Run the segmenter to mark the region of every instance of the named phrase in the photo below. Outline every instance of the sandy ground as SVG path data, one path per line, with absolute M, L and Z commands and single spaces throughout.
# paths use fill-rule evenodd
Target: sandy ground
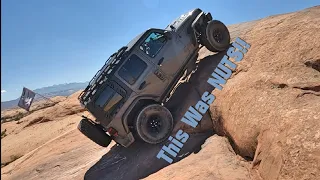
M 83 177 L 88 168 L 94 164 L 94 162 L 100 159 L 102 155 L 108 152 L 108 148 L 102 148 L 83 136 L 78 130 L 73 127 L 72 129 L 58 137 L 51 140 L 39 147 L 26 154 L 22 157 L 2 169 L 2 179 L 73 179 L 83 179 Z

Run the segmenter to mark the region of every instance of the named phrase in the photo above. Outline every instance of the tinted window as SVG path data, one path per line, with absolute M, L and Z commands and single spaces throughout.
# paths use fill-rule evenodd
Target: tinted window
M 95 105 L 100 106 L 98 107 L 104 108 L 105 103 L 111 98 L 114 93 L 114 91 L 115 90 L 111 89 L 108 85 L 104 90 L 99 96 L 95 103 Z
M 100 106 L 98 107 L 103 108 L 106 112 L 110 110 L 117 104 L 121 101 L 123 97 L 108 86 L 104 89 L 104 90 L 99 96 L 95 103 L 95 105 Z
M 131 84 L 131 85 L 135 83 L 140 76 L 147 67 L 147 64 L 137 56 L 134 53 L 124 64 L 121 68 L 118 73 L 120 77 L 124 79 L 127 83 Z
M 104 108 L 104 112 L 105 110 L 106 112 L 113 108 L 113 107 L 121 101 L 123 97 L 119 94 L 117 93 L 115 93 L 108 103 Z
M 150 34 L 140 46 L 140 49 L 145 53 L 151 57 L 155 57 L 167 41 L 165 35 L 160 33 L 154 32 Z

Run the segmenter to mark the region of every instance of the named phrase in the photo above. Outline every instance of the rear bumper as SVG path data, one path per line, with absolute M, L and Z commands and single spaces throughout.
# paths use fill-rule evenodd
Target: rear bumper
M 124 136 L 120 136 L 120 135 L 116 137 L 113 137 L 114 141 L 115 141 L 121 145 L 125 147 L 127 147 L 131 145 L 135 140 L 131 132 L 129 133 Z

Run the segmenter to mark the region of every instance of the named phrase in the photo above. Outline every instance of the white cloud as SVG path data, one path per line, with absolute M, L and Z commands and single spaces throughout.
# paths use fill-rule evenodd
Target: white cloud
M 5 90 L 1 90 L 1 94 L 8 92 Z

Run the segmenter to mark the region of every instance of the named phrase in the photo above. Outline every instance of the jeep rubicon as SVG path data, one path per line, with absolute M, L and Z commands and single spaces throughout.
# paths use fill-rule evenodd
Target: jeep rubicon
M 173 117 L 170 112 L 163 104 L 179 80 L 186 72 L 190 73 L 195 68 L 199 50 L 204 46 L 209 50 L 213 52 L 217 52 L 226 50 L 230 43 L 230 35 L 226 26 L 221 22 L 217 20 L 213 20 L 210 13 L 205 13 L 198 8 L 182 15 L 171 23 L 164 29 L 151 28 L 140 34 L 125 46 L 119 49 L 116 53 L 112 54 L 101 69 L 96 74 L 82 93 L 78 97 L 80 103 L 95 117 L 95 121 L 84 116 L 77 128 L 86 136 L 94 142 L 106 148 L 109 145 L 112 139 L 122 146 L 127 147 L 135 141 L 135 139 L 139 139 L 147 143 L 154 144 L 160 143 L 167 139 L 170 135 L 174 125 Z

